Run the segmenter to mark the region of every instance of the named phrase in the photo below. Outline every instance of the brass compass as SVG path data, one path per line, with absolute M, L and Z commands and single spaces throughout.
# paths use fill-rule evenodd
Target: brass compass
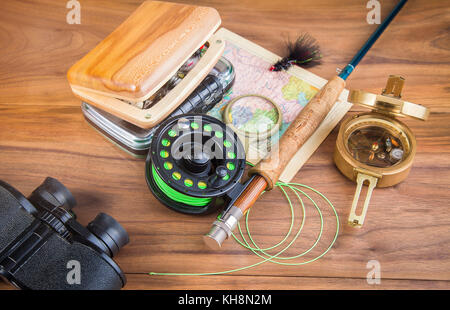
M 334 154 L 334 161 L 339 170 L 347 177 L 356 182 L 357 186 L 348 221 L 351 226 L 362 227 L 371 196 L 374 188 L 392 186 L 404 180 L 410 171 L 416 150 L 416 140 L 411 130 L 403 123 L 396 119 L 397 116 L 407 116 L 422 120 L 427 120 L 430 111 L 423 106 L 402 100 L 401 93 L 405 79 L 399 76 L 390 75 L 386 86 L 381 95 L 369 93 L 359 90 L 350 91 L 349 102 L 371 108 L 372 112 L 360 114 L 347 119 L 342 123 L 339 131 Z M 357 216 L 356 211 L 363 184 L 368 186 L 367 193 L 361 213 Z

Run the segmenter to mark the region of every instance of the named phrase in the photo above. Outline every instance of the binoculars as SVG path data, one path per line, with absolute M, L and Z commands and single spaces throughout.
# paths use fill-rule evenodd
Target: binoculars
M 85 227 L 78 222 L 72 210 L 76 203 L 75 199 L 69 190 L 56 179 L 48 177 L 40 186 L 36 188 L 27 199 L 21 193 L 5 182 L 0 181 L 0 277 L 21 289 L 78 289 L 120 289 L 126 284 L 126 277 L 117 264 L 112 259 L 129 240 L 128 234 L 120 224 L 109 215 L 101 213 Z

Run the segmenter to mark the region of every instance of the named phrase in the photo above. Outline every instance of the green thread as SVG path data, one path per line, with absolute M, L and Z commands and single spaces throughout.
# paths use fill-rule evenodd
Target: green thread
M 169 154 L 166 150 L 161 150 L 160 152 L 160 156 L 163 158 L 168 158 Z
M 164 162 L 164 163 L 163 165 L 166 170 L 171 170 L 173 168 L 173 164 L 170 162 Z
M 197 185 L 199 187 L 197 188 L 203 189 L 207 188 L 207 183 L 202 181 L 199 181 Z
M 234 170 L 235 169 L 235 165 L 231 162 L 228 162 L 226 165 L 227 169 L 230 170 Z
M 311 263 L 323 257 L 332 247 L 335 243 L 339 233 L 339 218 L 336 210 L 331 202 L 321 193 L 315 189 L 306 185 L 295 183 L 287 183 L 277 182 L 276 186 L 282 191 L 289 204 L 291 213 L 291 220 L 290 227 L 284 238 L 279 242 L 273 246 L 262 249 L 258 246 L 251 235 L 248 225 L 250 210 L 247 213 L 245 219 L 245 225 L 248 237 L 252 245 L 247 240 L 238 222 L 238 229 L 243 241 L 240 240 L 232 233 L 233 238 L 242 246 L 248 249 L 262 259 L 260 262 L 239 268 L 217 272 L 203 273 L 164 273 L 150 272 L 149 275 L 194 276 L 217 275 L 240 271 L 254 267 L 269 261 L 269 262 L 281 265 L 296 266 Z M 284 252 L 297 240 L 304 226 L 306 215 L 305 207 L 302 199 L 298 193 L 302 194 L 311 201 L 318 212 L 321 224 L 320 230 L 316 239 L 312 246 L 304 252 L 294 256 L 279 256 Z M 314 200 L 298 187 L 302 187 L 312 191 L 325 200 L 332 210 L 336 219 L 336 232 L 332 241 L 328 247 L 319 255 L 309 260 L 302 262 L 292 263 L 283 261 L 299 258 L 312 251 L 319 242 L 323 233 L 323 216 L 320 209 Z M 281 250 L 277 253 L 273 255 L 268 254 L 266 251 L 276 248 L 284 243 L 291 234 L 294 226 L 294 207 L 284 187 L 292 190 L 300 202 L 303 214 L 301 224 L 293 239 Z
M 189 196 L 179 192 L 167 185 L 161 178 L 158 174 L 153 164 L 152 165 L 152 175 L 155 182 L 159 189 L 169 198 L 177 202 L 192 206 L 199 207 L 206 206 L 211 202 L 211 198 L 201 198 Z
M 185 179 L 184 182 L 185 186 L 188 187 L 192 187 L 194 183 L 193 182 L 191 179 Z
M 175 171 L 175 172 L 172 173 L 172 178 L 175 180 L 179 180 L 181 179 L 181 175 L 180 173 Z
M 212 130 L 212 126 L 208 124 L 205 124 L 204 127 L 204 131 L 209 132 L 213 131 Z
M 170 141 L 167 139 L 162 139 L 161 144 L 162 142 L 162 145 L 166 147 L 170 145 Z
M 227 154 L 229 159 L 235 159 L 236 158 L 236 154 L 233 152 L 228 152 Z
M 226 140 L 224 140 L 223 143 L 226 148 L 228 148 L 232 146 L 232 143 L 230 141 Z

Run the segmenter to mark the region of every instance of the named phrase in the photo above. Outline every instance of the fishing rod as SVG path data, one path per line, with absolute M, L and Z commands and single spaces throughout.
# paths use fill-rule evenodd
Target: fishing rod
M 220 248 L 223 242 L 230 237 L 237 224 L 244 214 L 250 209 L 260 196 L 262 192 L 272 189 L 278 180 L 281 174 L 291 159 L 315 131 L 327 115 L 339 97 L 345 86 L 346 80 L 373 45 L 405 4 L 408 0 L 401 0 L 378 27 L 352 59 L 340 73 L 332 78 L 328 82 L 302 110 L 296 118 L 290 125 L 280 140 L 278 148 L 274 148 L 279 152 L 276 154 L 272 153 L 249 170 L 250 180 L 246 182 L 246 187 L 240 195 L 217 219 L 213 224 L 209 233 L 204 236 L 204 240 L 207 245 L 212 248 Z

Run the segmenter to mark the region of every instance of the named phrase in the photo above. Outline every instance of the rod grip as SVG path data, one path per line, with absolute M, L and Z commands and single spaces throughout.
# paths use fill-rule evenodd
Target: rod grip
M 249 171 L 250 175 L 258 174 L 262 176 L 267 183 L 267 190 L 272 189 L 274 185 L 278 180 L 281 174 L 289 162 L 295 154 L 305 143 L 315 131 L 327 115 L 337 100 L 345 86 L 345 81 L 341 78 L 336 76 L 331 79 L 301 111 L 294 121 L 290 125 L 279 141 L 279 145 L 266 158 L 262 160 Z
M 255 177 L 248 185 L 242 193 L 237 199 L 234 204 L 234 206 L 239 207 L 244 215 L 253 205 L 267 186 L 267 183 L 264 177 L 257 175 Z

